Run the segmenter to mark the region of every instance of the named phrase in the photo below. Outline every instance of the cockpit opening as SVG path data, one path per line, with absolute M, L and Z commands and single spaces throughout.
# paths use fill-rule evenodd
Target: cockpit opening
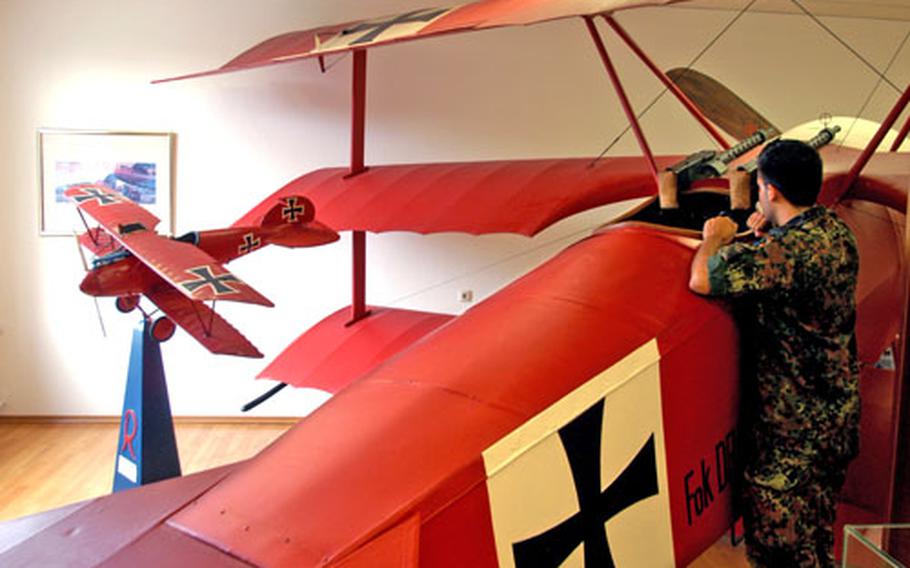
M 139 231 L 144 231 L 149 230 L 141 223 L 137 222 L 135 223 L 121 224 L 119 227 L 119 234 L 124 235 Z
M 124 249 L 120 249 L 113 252 L 96 258 L 92 260 L 92 268 L 95 269 L 112 264 L 132 256 L 130 252 Z
M 713 190 L 695 190 L 678 194 L 678 207 L 668 208 L 662 208 L 659 201 L 655 199 L 622 220 L 639 222 L 662 226 L 675 229 L 681 229 L 700 233 L 704 224 L 708 219 L 720 215 L 727 216 L 736 222 L 739 226 L 738 233 L 749 230 L 746 222 L 749 216 L 755 211 L 754 206 L 744 209 L 732 209 L 729 195 L 725 192 Z

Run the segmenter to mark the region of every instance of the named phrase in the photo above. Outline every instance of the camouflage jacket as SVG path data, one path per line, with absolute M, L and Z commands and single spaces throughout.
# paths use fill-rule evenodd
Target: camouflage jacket
M 736 243 L 724 247 L 708 260 L 711 295 L 748 299 L 752 329 L 744 335 L 754 342 L 755 372 L 755 414 L 750 433 L 758 461 L 773 470 L 788 465 L 783 476 L 777 471 L 764 471 L 783 488 L 799 483 L 804 469 L 844 463 L 858 452 L 859 399 L 855 339 L 855 292 L 858 270 L 858 254 L 855 239 L 848 227 L 831 211 L 816 205 L 781 227 L 772 228 L 767 235 L 754 244 Z

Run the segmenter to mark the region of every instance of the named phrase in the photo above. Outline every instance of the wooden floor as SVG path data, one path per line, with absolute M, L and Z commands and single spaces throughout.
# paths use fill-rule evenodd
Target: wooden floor
M 110 493 L 113 473 L 115 448 L 118 440 L 118 427 L 115 423 L 95 424 L 5 423 L 0 424 L 0 521 L 15 518 Z M 191 473 L 251 457 L 290 427 L 290 423 L 183 423 L 179 421 L 175 429 L 183 474 Z M 693 568 L 738 568 L 747 566 L 742 546 L 732 548 L 725 537 L 689 566 Z

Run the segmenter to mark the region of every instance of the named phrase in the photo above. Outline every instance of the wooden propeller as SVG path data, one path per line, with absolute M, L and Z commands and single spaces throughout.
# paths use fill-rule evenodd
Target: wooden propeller
M 758 130 L 768 129 L 773 131 L 772 137 L 780 134 L 779 129 L 729 89 L 709 76 L 690 68 L 675 68 L 668 71 L 667 75 L 699 108 L 705 116 L 734 138 L 738 140 L 746 138 Z

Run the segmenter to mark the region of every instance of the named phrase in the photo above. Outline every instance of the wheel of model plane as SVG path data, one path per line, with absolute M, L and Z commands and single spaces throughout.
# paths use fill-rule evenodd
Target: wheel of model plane
M 127 313 L 133 311 L 138 305 L 141 298 L 137 295 L 131 295 L 127 296 L 118 296 L 115 302 L 116 309 L 123 313 Z
M 159 342 L 164 342 L 170 339 L 174 334 L 176 330 L 176 324 L 167 317 L 160 317 L 154 321 L 151 325 L 149 332 L 152 338 Z

